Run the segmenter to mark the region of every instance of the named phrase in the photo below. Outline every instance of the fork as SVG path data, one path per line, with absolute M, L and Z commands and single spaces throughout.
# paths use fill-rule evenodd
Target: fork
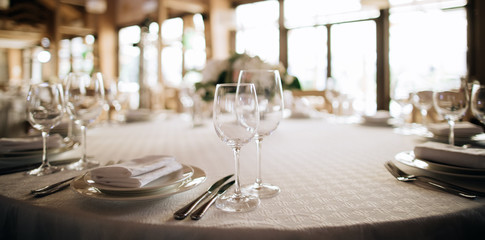
M 416 181 L 425 183 L 444 191 L 459 195 L 459 196 L 470 199 L 474 199 L 478 196 L 485 196 L 485 193 L 480 192 L 472 190 L 462 187 L 428 176 L 407 174 L 393 163 L 391 161 L 387 161 L 385 166 L 397 180 L 404 182 L 411 182 Z

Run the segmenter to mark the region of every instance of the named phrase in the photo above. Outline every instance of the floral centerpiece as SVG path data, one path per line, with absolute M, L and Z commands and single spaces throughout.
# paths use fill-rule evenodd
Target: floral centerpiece
M 251 69 L 266 69 L 279 70 L 281 76 L 283 89 L 301 89 L 301 87 L 298 79 L 294 76 L 289 75 L 282 64 L 276 65 L 272 65 L 265 62 L 257 56 L 253 57 L 246 54 L 235 54 L 226 60 L 212 60 L 207 63 L 202 73 L 202 80 L 195 84 L 197 94 L 200 95 L 203 100 L 208 101 L 213 100 L 216 84 L 225 83 L 237 82 L 239 73 L 240 70 Z

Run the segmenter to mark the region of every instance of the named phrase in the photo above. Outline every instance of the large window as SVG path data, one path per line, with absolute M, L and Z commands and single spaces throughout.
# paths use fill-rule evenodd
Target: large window
M 464 7 L 444 10 L 435 5 L 427 6 L 400 8 L 393 8 L 390 15 L 390 54 L 391 82 L 408 77 L 418 78 L 417 81 L 433 81 L 448 75 L 461 76 L 465 76 L 467 72 L 466 62 L 467 44 L 467 26 L 466 11 Z
M 279 64 L 279 30 L 278 26 L 279 12 L 279 5 L 278 1 L 273 0 L 271 1 L 263 1 L 251 4 L 242 5 L 236 8 L 236 20 L 237 24 L 236 43 L 236 53 L 246 53 L 250 55 L 258 56 L 265 61 L 272 64 Z
M 317 27 L 306 27 L 289 30 L 288 35 L 288 72 L 293 75 L 298 76 L 301 85 L 303 89 L 317 89 L 322 90 L 325 86 L 325 80 L 327 77 L 327 29 L 324 25 Z
M 375 21 L 371 20 L 332 25 L 331 30 L 331 62 L 332 76 L 340 86 L 339 90 L 342 94 L 346 94 L 354 103 L 354 109 L 362 113 L 372 114 L 376 109 L 376 29 Z
M 337 82 L 341 90 L 358 102 L 356 110 L 369 114 L 376 110 L 377 46 L 377 30 L 376 19 L 390 22 L 390 50 L 391 86 L 393 81 L 404 76 L 419 76 L 419 78 L 438 78 L 445 75 L 466 75 L 467 28 L 466 13 L 464 7 L 466 0 L 424 0 L 418 1 L 396 0 L 389 1 L 390 19 L 381 19 L 378 6 L 370 1 L 346 0 L 337 1 L 327 0 L 284 0 L 284 26 L 288 31 L 288 72 L 298 77 L 304 90 L 324 90 L 329 77 Z M 236 9 L 237 25 L 236 51 L 257 55 L 266 60 L 276 58 L 277 54 L 273 53 L 280 42 L 277 36 L 278 32 L 277 18 L 278 1 L 263 1 L 257 3 L 241 5 Z

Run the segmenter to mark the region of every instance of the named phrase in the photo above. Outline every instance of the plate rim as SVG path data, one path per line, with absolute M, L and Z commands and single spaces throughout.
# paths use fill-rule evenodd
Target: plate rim
M 397 161 L 406 165 L 423 170 L 440 174 L 463 177 L 472 178 L 485 178 L 485 169 L 469 168 L 457 166 L 442 164 L 422 159 L 416 158 L 413 150 L 408 150 L 410 151 L 405 151 L 397 153 L 394 158 Z M 418 161 L 422 162 L 426 164 L 426 166 L 420 166 L 420 164 L 417 164 L 413 161 Z M 406 159 L 400 156 L 404 155 L 408 158 L 412 158 L 412 160 Z
M 42 155 L 43 151 L 42 149 L 31 149 L 33 150 L 16 151 L 12 151 L 4 152 L 0 151 L 0 159 L 20 159 L 26 157 L 31 157 L 37 155 Z M 47 148 L 47 153 L 48 155 L 53 154 L 57 154 L 69 151 L 75 148 L 75 147 L 79 145 L 79 143 L 75 141 L 71 140 L 67 142 L 63 142 L 63 145 L 59 147 L 49 148 Z
M 166 191 L 160 191 L 144 194 L 146 195 L 134 195 L 130 196 L 122 195 L 114 195 L 106 194 L 100 191 L 84 182 L 82 178 L 77 178 L 71 182 L 70 186 L 71 190 L 85 197 L 92 199 L 104 200 L 117 201 L 138 201 L 149 200 L 168 197 L 173 195 L 187 191 L 198 186 L 204 182 L 207 178 L 205 171 L 198 167 L 190 165 L 194 170 L 194 174 L 182 184 L 175 189 L 171 188 Z M 83 188 L 76 187 L 76 184 L 83 184 Z

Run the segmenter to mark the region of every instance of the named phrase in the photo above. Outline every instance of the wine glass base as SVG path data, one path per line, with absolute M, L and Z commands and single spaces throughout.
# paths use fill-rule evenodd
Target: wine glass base
M 261 184 L 256 183 L 242 187 L 242 192 L 248 194 L 257 196 L 262 199 L 265 198 L 271 198 L 279 194 L 280 190 L 279 186 L 275 186 L 270 184 Z
M 27 175 L 34 176 L 43 176 L 51 174 L 65 170 L 61 167 L 55 166 L 49 166 L 41 165 L 41 166 L 35 169 L 26 172 Z
M 239 195 L 234 193 L 229 195 L 225 195 L 219 198 L 216 202 L 216 207 L 222 210 L 222 211 L 231 212 L 244 212 L 251 211 L 255 209 L 259 206 L 260 202 L 259 198 L 257 196 L 251 195 Z
M 84 160 L 82 159 L 78 161 L 70 164 L 64 167 L 68 170 L 75 170 L 79 171 L 80 170 L 84 170 L 100 166 L 100 163 L 97 161 L 88 159 Z

